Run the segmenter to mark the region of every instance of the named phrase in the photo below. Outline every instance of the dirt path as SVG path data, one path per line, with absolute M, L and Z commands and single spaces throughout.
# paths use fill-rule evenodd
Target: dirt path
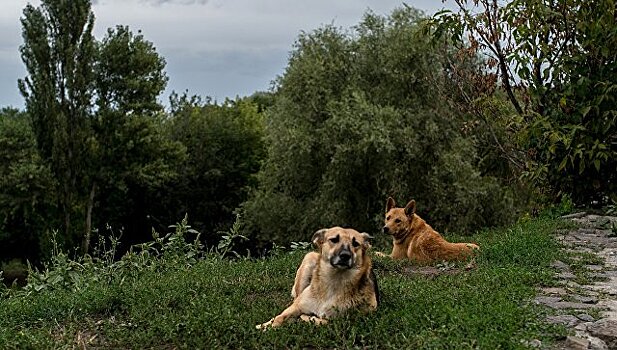
M 546 317 L 548 322 L 562 324 L 571 330 L 573 334 L 557 344 L 557 349 L 617 349 L 617 217 L 593 215 L 582 212 L 561 217 L 562 219 L 575 221 L 580 227 L 576 229 L 557 232 L 558 238 L 565 246 L 564 258 L 553 263 L 559 282 L 559 287 L 551 288 L 542 288 L 540 296 L 536 297 L 534 302 L 545 305 L 554 310 L 554 315 Z

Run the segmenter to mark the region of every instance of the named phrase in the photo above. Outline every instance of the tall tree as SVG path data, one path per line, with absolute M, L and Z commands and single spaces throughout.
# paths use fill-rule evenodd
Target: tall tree
M 129 202 L 127 192 L 131 188 L 155 188 L 176 175 L 175 167 L 184 157 L 184 150 L 181 144 L 167 139 L 162 129 L 163 122 L 162 107 L 156 99 L 166 86 L 165 61 L 156 51 L 152 43 L 145 40 L 141 34 L 135 35 L 124 25 L 109 30 L 101 42 L 97 42 L 92 35 L 94 20 L 90 0 L 44 0 L 38 9 L 31 5 L 26 6 L 22 20 L 24 43 L 21 48 L 22 57 L 29 75 L 18 83 L 26 102 L 26 108 L 32 119 L 38 150 L 58 181 L 58 203 L 63 213 L 65 238 L 75 246 L 80 242 L 82 253 L 88 253 L 91 233 L 96 224 L 94 219 L 97 200 L 105 195 L 104 204 L 124 208 L 121 204 Z M 112 220 L 122 215 L 102 207 L 101 216 L 108 215 L 107 220 Z M 134 193 L 138 198 L 142 193 Z
M 263 114 L 258 111 L 260 102 L 251 97 L 232 101 L 228 100 L 221 104 L 213 103 L 209 101 L 203 102 L 198 98 L 189 98 L 186 94 L 179 97 L 173 93 L 171 100 L 172 111 L 167 129 L 172 139 L 182 143 L 186 147 L 188 159 L 180 168 L 180 177 L 169 190 L 167 198 L 161 211 L 167 215 L 167 220 L 175 220 L 187 213 L 192 222 L 193 227 L 202 232 L 205 239 L 213 243 L 219 240 L 218 231 L 231 227 L 235 218 L 233 211 L 246 199 L 249 191 L 256 186 L 254 176 L 258 171 L 265 152 L 263 137 L 264 121 Z M 262 107 L 267 103 L 267 95 L 260 95 Z
M 24 42 L 20 48 L 22 59 L 26 67 L 28 76 L 18 82 L 20 90 L 25 99 L 26 110 L 32 119 L 38 149 L 44 160 L 50 164 L 53 175 L 58 181 L 59 204 L 64 216 L 64 231 L 67 238 L 75 231 L 81 231 L 83 227 L 73 230 L 71 217 L 82 208 L 85 171 L 83 164 L 87 157 L 91 136 L 89 125 L 92 114 L 92 100 L 94 76 L 93 71 L 95 56 L 95 42 L 92 32 L 94 21 L 90 0 L 43 0 L 38 8 L 29 4 L 24 8 L 22 20 L 22 34 Z
M 93 226 L 92 217 L 96 199 L 101 192 L 107 197 L 122 198 L 117 204 L 104 199 L 106 205 L 127 209 L 123 204 L 127 202 L 126 194 L 130 186 L 138 184 L 144 188 L 160 186 L 162 182 L 174 177 L 175 160 L 183 159 L 181 145 L 165 139 L 161 129 L 162 120 L 160 114 L 163 109 L 157 98 L 163 91 L 168 80 L 164 70 L 166 61 L 156 51 L 155 47 L 140 34 L 134 35 L 127 26 L 120 25 L 115 28 L 109 28 L 106 35 L 97 45 L 97 56 L 94 68 L 95 76 L 95 103 L 97 108 L 92 125 L 96 146 L 89 158 L 91 170 L 90 176 L 90 190 L 86 205 L 86 227 L 82 248 L 86 252 L 90 239 L 90 233 Z M 105 219 L 114 222 L 120 214 L 116 211 L 102 208 Z

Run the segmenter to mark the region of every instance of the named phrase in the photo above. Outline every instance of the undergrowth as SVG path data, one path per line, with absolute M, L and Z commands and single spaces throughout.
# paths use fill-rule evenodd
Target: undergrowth
M 191 230 L 185 219 L 164 237 L 154 233 L 154 241 L 134 247 L 119 260 L 114 260 L 117 238 L 106 248 L 102 242 L 94 255 L 72 261 L 63 252 L 55 251 L 51 262 L 42 271 L 31 271 L 27 287 L 21 290 L 2 289 L 0 304 L 0 348 L 16 349 L 27 348 L 202 348 L 440 348 L 472 349 L 525 348 L 533 338 L 549 343 L 565 334 L 563 329 L 543 323 L 544 309 L 530 302 L 539 287 L 555 283 L 549 266 L 559 253 L 559 247 L 550 234 L 561 224 L 553 219 L 530 219 L 509 228 L 481 232 L 471 238 L 482 246 L 473 269 L 466 269 L 464 264 L 436 264 L 437 274 L 423 275 L 412 273 L 419 268 L 408 263 L 375 257 L 374 264 L 380 286 L 382 302 L 377 311 L 367 315 L 353 312 L 333 320 L 326 327 L 296 322 L 268 332 L 257 331 L 254 326 L 278 314 L 291 302 L 290 291 L 297 266 L 310 245 L 298 241 L 289 248 L 278 247 L 272 257 L 263 259 L 235 257 L 231 243 L 207 249 L 200 243 L 197 232 Z

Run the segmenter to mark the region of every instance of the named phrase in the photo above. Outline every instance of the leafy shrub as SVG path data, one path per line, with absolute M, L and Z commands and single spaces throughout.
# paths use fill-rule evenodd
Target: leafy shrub
M 186 216 L 179 224 L 170 226 L 175 230 L 162 237 L 157 233 L 153 231 L 153 241 L 144 243 L 134 246 L 118 260 L 115 259 L 119 242 L 118 238 L 111 237 L 109 247 L 107 247 L 104 239 L 100 237 L 98 244 L 94 250 L 94 254 L 72 259 L 55 244 L 50 262 L 46 264 L 43 269 L 30 269 L 28 277 L 28 283 L 25 287 L 26 293 L 34 293 L 46 290 L 54 290 L 58 289 L 78 292 L 94 284 L 104 283 L 108 284 L 115 281 L 121 284 L 126 278 L 134 278 L 145 271 L 183 266 L 193 266 L 206 253 L 199 239 L 199 233 L 188 226 Z M 188 234 L 196 236 L 192 242 L 187 242 Z

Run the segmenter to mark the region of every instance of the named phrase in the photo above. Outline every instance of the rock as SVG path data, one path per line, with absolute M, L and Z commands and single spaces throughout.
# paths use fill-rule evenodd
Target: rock
M 585 304 L 594 304 L 598 303 L 598 299 L 594 297 L 577 295 L 572 295 L 573 299 Z
M 591 271 L 601 271 L 603 270 L 603 266 L 599 265 L 586 265 L 585 268 Z
M 578 213 L 574 213 L 566 215 L 559 217 L 562 219 L 569 219 L 580 218 L 585 216 L 588 214 L 585 212 L 576 212 Z
M 581 314 L 576 315 L 576 317 L 583 321 L 588 322 L 592 322 L 596 320 L 591 316 L 587 314 L 583 313 Z
M 533 299 L 536 304 L 542 304 L 547 305 L 556 303 L 563 300 L 561 299 L 563 298 L 556 296 L 539 296 Z
M 571 288 L 578 289 L 582 287 L 581 285 L 575 282 L 571 281 L 568 281 L 564 284 L 567 284 L 565 285 Z
M 557 260 L 553 262 L 552 261 L 551 266 L 561 270 L 569 270 L 569 265 L 568 265 L 563 262 L 559 260 Z
M 587 328 L 590 334 L 594 336 L 599 338 L 605 342 L 609 349 L 617 349 L 617 319 L 602 319 L 591 324 Z
M 608 350 L 608 347 L 604 341 L 596 337 L 591 336 L 587 336 L 590 341 L 590 349 L 595 350 Z
M 576 231 L 574 232 L 586 235 L 593 235 L 597 234 L 597 229 L 595 228 L 580 228 Z
M 577 278 L 575 277 L 577 276 L 572 273 L 567 271 L 565 271 L 560 273 L 556 276 L 560 279 L 565 280 L 569 280 Z
M 566 295 L 567 293 L 567 292 L 564 288 L 560 288 L 549 287 L 545 288 L 541 288 L 540 290 L 545 294 L 552 295 Z
M 575 309 L 582 310 L 591 309 L 597 307 L 593 304 L 588 304 L 573 302 L 561 301 L 559 302 L 544 304 L 547 306 L 556 309 Z
M 590 344 L 590 341 L 586 339 L 572 336 L 568 336 L 566 339 L 565 344 L 566 348 L 576 350 L 581 350 L 588 349 Z
M 574 316 L 570 315 L 558 315 L 556 316 L 548 316 L 546 319 L 547 322 L 553 324 L 562 324 L 568 327 L 572 327 L 578 324 L 579 322 L 578 318 Z

